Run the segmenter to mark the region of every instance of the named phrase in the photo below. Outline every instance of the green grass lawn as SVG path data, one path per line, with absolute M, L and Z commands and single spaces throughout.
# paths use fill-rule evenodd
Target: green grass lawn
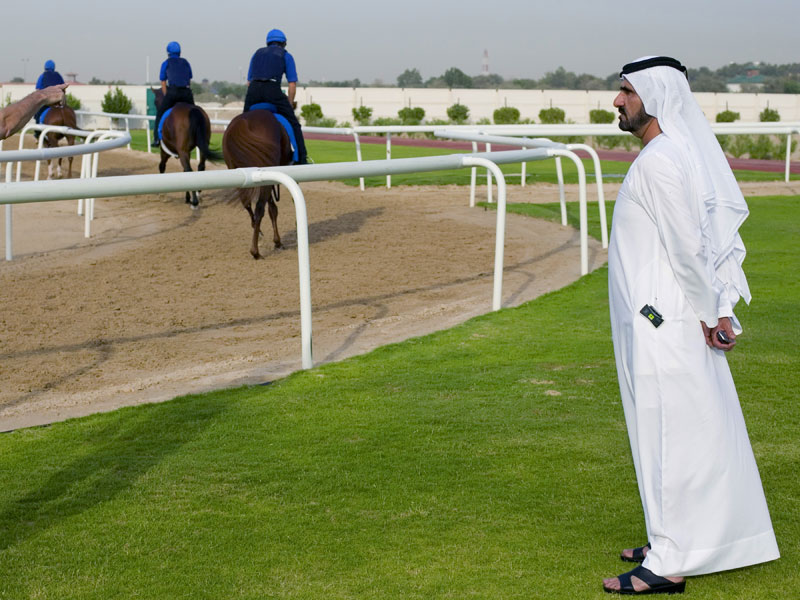
M 347 162 L 357 160 L 355 146 L 351 138 L 342 138 L 347 141 L 307 140 L 308 155 L 317 163 Z M 470 169 L 454 170 L 392 176 L 392 185 L 470 185 Z M 553 160 L 526 163 L 526 182 L 531 184 L 540 182 L 557 183 L 556 167 Z M 460 153 L 464 151 L 410 146 L 392 145 L 392 159 Z M 604 181 L 621 181 L 630 166 L 628 162 L 603 160 L 601 164 Z M 737 170 L 735 174 L 739 181 L 783 181 L 784 173 L 778 173 Z M 386 158 L 386 144 L 362 143 L 362 160 L 380 160 Z M 518 184 L 521 176 L 520 164 L 500 165 L 510 184 Z M 562 162 L 565 183 L 578 183 L 577 169 L 571 161 L 565 158 Z M 146 138 L 144 130 L 131 131 L 132 138 L 131 147 L 136 150 L 146 151 Z M 582 159 L 589 183 L 594 182 L 594 164 L 590 159 Z M 371 187 L 385 186 L 386 177 L 367 177 L 364 184 Z M 221 150 L 222 133 L 213 133 L 210 146 Z M 478 183 L 482 185 L 486 182 L 485 170 L 479 170 Z M 359 185 L 359 179 L 344 179 L 348 185 Z M 800 175 L 792 173 L 790 179 L 800 179 Z
M 338 598 L 603 598 L 601 579 L 630 568 L 616 558 L 619 549 L 646 541 L 618 391 L 609 332 L 605 268 L 563 289 L 516 308 L 482 316 L 449 330 L 381 348 L 368 354 L 296 374 L 267 386 L 248 387 L 127 409 L 0 436 L 0 598 Z M 778 562 L 723 574 L 692 578 L 687 586 L 692 598 L 788 599 L 800 587 L 799 438 L 800 405 L 794 384 L 800 376 L 794 341 L 800 334 L 798 322 L 791 318 L 798 299 L 800 196 L 750 199 L 751 215 L 742 230 L 748 249 L 746 268 L 755 300 L 737 311 L 746 329 L 730 358 L 783 556 Z

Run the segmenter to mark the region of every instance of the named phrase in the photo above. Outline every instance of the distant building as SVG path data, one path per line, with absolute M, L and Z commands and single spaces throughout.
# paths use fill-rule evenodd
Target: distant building
M 746 74 L 737 76 L 727 81 L 726 86 L 729 92 L 741 92 L 743 88 L 749 91 L 763 89 L 765 84 L 765 77 L 761 75 L 758 69 L 749 69 Z
M 77 81 L 77 73 L 66 73 L 68 83 L 76 83 Z

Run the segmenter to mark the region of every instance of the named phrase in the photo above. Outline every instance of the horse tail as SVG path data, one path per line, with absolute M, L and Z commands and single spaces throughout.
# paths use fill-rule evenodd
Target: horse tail
M 210 140 L 207 135 L 206 126 L 206 120 L 203 112 L 199 107 L 193 106 L 189 113 L 190 129 L 194 132 L 196 144 L 200 151 L 208 160 L 215 161 L 222 161 L 223 157 L 220 151 L 216 150 L 210 148 Z

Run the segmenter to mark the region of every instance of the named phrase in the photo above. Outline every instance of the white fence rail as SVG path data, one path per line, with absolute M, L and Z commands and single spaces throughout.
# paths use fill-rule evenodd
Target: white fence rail
M 85 179 L 97 176 L 99 157 L 100 152 L 130 144 L 130 134 L 126 132 L 100 130 L 96 131 L 77 130 L 61 126 L 52 126 L 27 124 L 20 133 L 19 149 L 15 151 L 0 151 L 0 164 L 6 163 L 5 182 L 9 183 L 12 179 L 13 163 L 17 162 L 16 183 L 21 181 L 21 163 L 27 161 L 36 161 L 34 176 L 34 181 L 38 181 L 40 170 L 40 160 L 53 160 L 66 157 L 82 156 L 80 178 Z M 49 131 L 86 138 L 84 143 L 71 146 L 63 146 L 55 148 L 43 148 L 45 136 Z M 5 261 L 13 261 L 13 217 L 11 203 L 5 206 Z M 84 225 L 84 234 L 87 239 L 90 235 L 90 223 L 94 216 L 94 198 L 86 198 L 86 211 L 82 197 L 78 204 L 78 215 L 85 214 Z M 30 130 L 39 130 L 40 134 L 37 149 L 23 149 L 25 133 Z
M 570 136 L 623 136 L 631 134 L 620 130 L 616 124 L 569 124 L 474 125 L 461 125 L 447 126 L 448 130 L 477 132 L 505 136 L 528 136 L 547 137 Z M 713 133 L 723 135 L 786 135 L 785 176 L 786 183 L 790 180 L 791 145 L 793 135 L 800 133 L 800 122 L 749 122 L 745 123 L 710 123 Z M 386 136 L 386 158 L 391 159 L 391 135 L 402 133 L 433 133 L 443 127 L 439 125 L 410 126 L 399 125 L 395 126 L 359 126 L 347 128 L 331 128 L 304 126 L 302 131 L 347 136 L 353 136 L 356 149 L 357 160 L 362 161 L 360 135 L 373 134 L 381 134 Z M 143 122 L 147 141 L 147 151 L 151 153 L 150 146 L 151 141 L 149 122 L 154 120 L 154 116 L 138 114 L 121 114 L 90 111 L 76 111 L 76 115 L 96 116 L 109 118 L 109 127 L 113 127 L 113 119 L 125 120 L 125 130 L 129 132 L 131 127 L 131 121 Z M 220 119 L 211 119 L 212 124 L 226 127 L 230 120 Z M 365 190 L 364 180 L 360 177 L 360 190 Z M 387 174 L 387 187 L 391 187 L 391 176 Z M 521 183 L 524 185 L 524 176 Z
M 109 197 L 153 193 L 263 186 L 272 183 L 284 184 L 292 195 L 295 204 L 298 235 L 298 266 L 300 275 L 301 339 L 302 368 L 307 369 L 313 366 L 312 352 L 310 271 L 307 230 L 308 226 L 305 201 L 299 182 L 467 168 L 478 166 L 492 170 L 498 185 L 498 195 L 492 305 L 492 311 L 501 309 L 503 260 L 506 211 L 506 189 L 504 175 L 497 165 L 549 159 L 566 152 L 558 148 L 537 149 L 475 154 L 457 154 L 419 158 L 279 167 L 111 177 L 95 179 L 5 183 L 0 185 L 0 204 L 15 204 L 95 197 Z M 587 273 L 586 216 L 584 195 L 581 212 L 581 274 Z

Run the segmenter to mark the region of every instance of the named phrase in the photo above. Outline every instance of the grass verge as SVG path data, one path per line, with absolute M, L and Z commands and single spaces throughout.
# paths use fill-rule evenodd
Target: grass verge
M 602 268 L 565 288 L 519 307 L 479 317 L 453 329 L 387 346 L 365 355 L 297 374 L 267 386 L 248 387 L 127 409 L 0 436 L 0 598 L 549 598 L 602 598 L 600 579 L 626 569 L 616 556 L 620 548 L 643 542 L 645 535 L 618 394 L 607 315 L 606 271 Z M 747 330 L 730 358 L 784 558 L 774 563 L 690 580 L 692 598 L 778 598 L 800 589 L 798 481 L 800 410 L 794 383 L 800 376 L 794 340 L 800 335 L 798 322 L 791 318 L 797 297 L 799 197 L 751 198 L 752 214 L 743 228 L 753 303 L 737 311 Z

